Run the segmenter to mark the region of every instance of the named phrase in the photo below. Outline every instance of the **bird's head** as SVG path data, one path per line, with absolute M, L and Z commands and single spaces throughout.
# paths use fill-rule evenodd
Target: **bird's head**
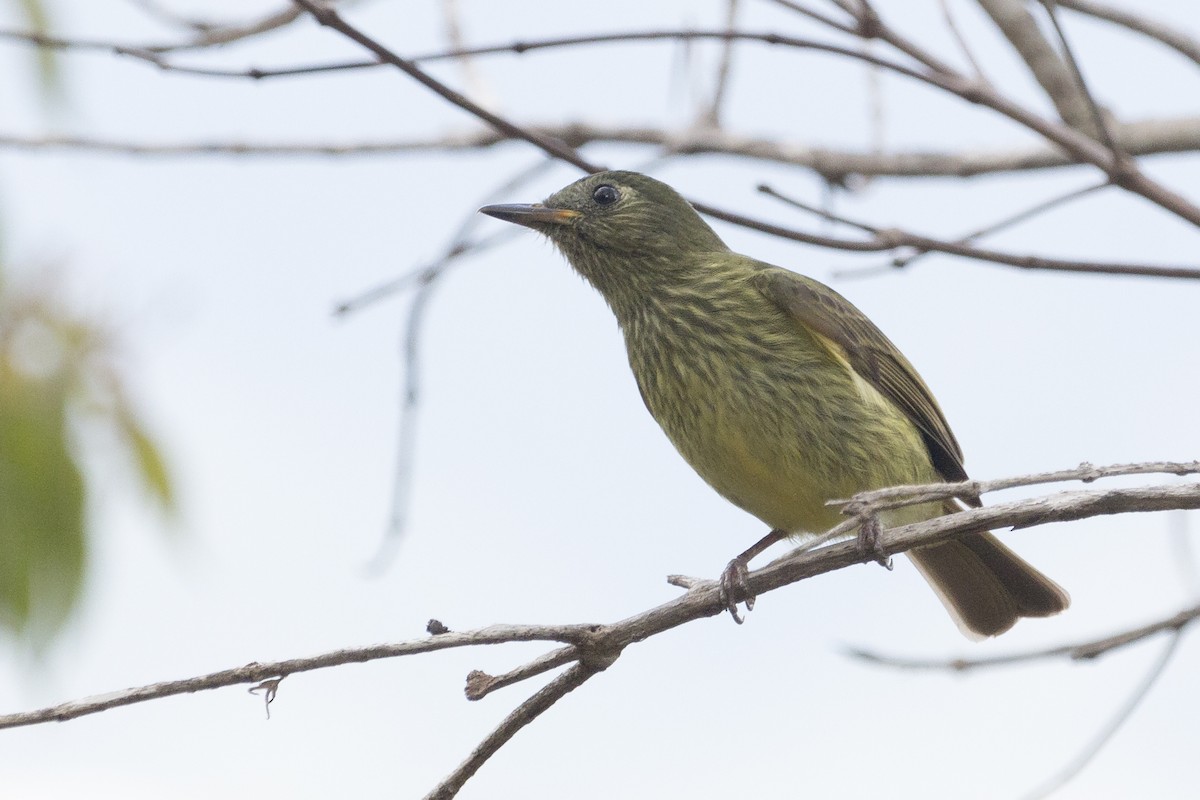
M 728 251 L 724 243 L 683 197 L 666 184 L 636 172 L 606 171 L 587 176 L 563 188 L 539 204 L 490 205 L 479 210 L 484 214 L 529 227 L 547 236 L 561 250 L 575 268 L 607 296 L 615 289 L 649 280 L 662 280 L 696 262 L 699 255 Z

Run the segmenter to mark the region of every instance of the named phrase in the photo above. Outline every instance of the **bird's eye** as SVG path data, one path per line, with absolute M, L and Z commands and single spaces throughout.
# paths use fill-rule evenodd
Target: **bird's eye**
M 604 184 L 596 188 L 593 193 L 593 199 L 596 204 L 600 206 L 608 206 L 614 204 L 619 199 L 620 195 L 616 188 L 608 184 Z

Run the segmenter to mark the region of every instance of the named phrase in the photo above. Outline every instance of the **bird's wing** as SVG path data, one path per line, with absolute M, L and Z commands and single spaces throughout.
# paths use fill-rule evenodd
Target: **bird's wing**
M 922 435 L 936 470 L 948 481 L 967 480 L 961 450 L 941 410 L 929 389 L 909 361 L 870 319 L 834 290 L 802 275 L 765 264 L 754 280 L 760 291 L 785 312 L 837 349 L 834 355 L 843 358 L 854 371 L 906 414 Z

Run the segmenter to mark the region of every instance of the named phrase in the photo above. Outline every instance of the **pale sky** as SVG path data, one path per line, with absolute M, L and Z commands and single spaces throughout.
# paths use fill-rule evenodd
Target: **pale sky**
M 435 258 L 467 215 L 486 201 L 535 202 L 580 175 L 556 165 L 504 198 L 488 192 L 540 158 L 529 145 L 509 144 L 480 153 L 346 158 L 140 158 L 0 149 L 0 218 L 8 269 L 19 275 L 55 262 L 72 303 L 115 322 L 128 346 L 123 365 L 178 478 L 182 510 L 173 536 L 144 504 L 117 459 L 93 458 L 91 574 L 80 613 L 40 665 L 0 643 L 0 713 L 30 709 L 120 688 L 345 647 L 419 638 L 431 616 L 459 631 L 495 623 L 611 622 L 675 597 L 670 573 L 710 577 L 765 532 L 761 523 L 715 495 L 678 456 L 641 405 L 611 313 L 550 246 L 530 231 L 452 270 L 429 305 L 423 333 L 421 413 L 408 533 L 384 576 L 365 575 L 386 523 L 395 459 L 407 294 L 338 322 L 334 304 Z M 1164 647 L 1158 639 L 1087 664 L 1046 663 L 966 675 L 896 672 L 847 659 L 846 644 L 911 656 L 984 656 L 1094 638 L 1195 603 L 1170 530 L 1200 524 L 1193 514 L 1100 518 L 1000 535 L 1072 594 L 1071 611 L 978 645 L 963 639 L 909 562 L 847 569 L 763 596 L 742 627 L 722 615 L 629 648 L 620 661 L 517 735 L 462 791 L 461 798 L 776 797 L 1021 798 L 1069 762 L 1125 701 Z M 1196 317 L 1200 288 L 1185 282 L 1034 273 L 935 256 L 902 273 L 849 281 L 834 271 L 885 262 L 796 245 L 716 222 L 732 248 L 829 282 L 872 317 L 916 365 L 943 405 L 974 477 L 989 478 L 1076 466 L 1198 457 Z M 468 671 L 505 672 L 546 650 L 516 645 L 344 667 L 287 678 L 266 721 L 261 700 L 236 687 L 122 708 L 73 721 L 0 732 L 5 798 L 421 797 L 539 683 L 520 684 L 473 704 L 461 697 Z M 105 54 L 63 56 L 66 104 L 47 113 L 37 97 L 28 48 L 0 47 L 1 133 L 72 133 L 137 141 L 342 141 L 421 137 L 473 129 L 475 122 L 392 70 L 257 82 L 180 76 Z M 657 44 L 496 57 L 475 63 L 491 106 L 516 119 L 684 126 L 707 91 L 716 49 Z M 751 45 L 739 51 L 724 119 L 730 130 L 846 149 L 870 146 L 868 75 L 859 65 Z M 1059 798 L 1193 797 L 1200 645 L 1191 635 L 1134 718 Z M 950 238 L 1099 177 L 1090 169 L 1036 175 L 912 182 L 881 180 L 836 203 L 848 215 Z M 990 240 L 1016 253 L 1195 264 L 1197 232 L 1146 203 L 1110 191 Z M 1095 93 L 1127 119 L 1198 114 L 1200 70 L 1162 47 L 1128 41 L 1108 27 L 1064 16 Z M 599 30 L 716 26 L 725 3 L 510 3 L 460 2 L 466 38 L 480 44 Z M 884 145 L 893 149 L 999 147 L 1031 142 L 1024 130 L 952 100 L 886 77 Z M 710 157 L 666 161 L 652 171 L 690 197 L 816 231 L 823 228 L 753 191 L 762 182 L 820 203 L 821 185 L 803 169 Z M 255 44 L 188 58 L 187 63 L 264 67 L 362 55 L 335 33 L 305 22 Z M 350 18 L 405 55 L 445 46 L 437 3 L 372 3 Z M 165 38 L 131 3 L 56 0 L 55 29 L 78 36 L 140 43 Z M 950 3 L 993 82 L 1046 110 L 1033 82 L 969 3 Z M 936 2 L 878 1 L 879 11 L 933 47 L 949 42 Z M 1144 169 L 1194 201 L 1200 197 L 1200 162 L 1193 156 L 1147 158 Z M 765 2 L 744 2 L 744 28 L 813 35 L 812 25 Z M 649 148 L 589 148 L 591 159 L 625 169 L 649 163 Z M 1153 13 L 1200 37 L 1191 3 L 1153 3 Z M 190 3 L 213 17 L 251 3 Z M 433 74 L 461 88 L 462 71 L 440 64 Z

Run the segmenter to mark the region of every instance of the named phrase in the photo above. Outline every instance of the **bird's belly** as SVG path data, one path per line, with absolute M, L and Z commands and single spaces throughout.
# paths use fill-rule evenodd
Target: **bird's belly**
M 843 520 L 837 509 L 826 506 L 828 500 L 847 498 L 860 491 L 904 483 L 932 482 L 936 477 L 927 450 L 916 428 L 897 408 L 823 354 L 808 349 L 757 360 L 749 371 L 744 359 L 724 358 L 719 352 L 703 361 L 688 359 L 686 352 L 668 364 L 658 359 L 654 375 L 634 367 L 648 407 L 673 444 L 693 469 L 721 495 L 775 529 L 796 533 L 819 533 Z
M 726 424 L 716 424 L 706 431 L 703 421 L 698 420 L 699 442 L 672 440 L 677 448 L 697 473 L 718 492 L 736 505 L 762 520 L 772 528 L 793 532 L 817 532 L 831 527 L 840 520 L 837 510 L 825 506 L 827 500 L 853 494 L 848 485 L 853 483 L 815 465 L 799 451 L 786 455 L 777 451 L 777 447 L 763 447 L 744 431 L 733 430 Z

